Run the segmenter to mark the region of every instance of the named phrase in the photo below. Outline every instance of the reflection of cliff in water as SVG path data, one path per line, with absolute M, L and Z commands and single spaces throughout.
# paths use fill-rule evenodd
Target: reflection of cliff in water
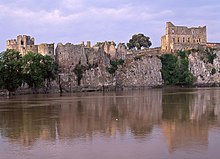
M 54 142 L 57 140 L 65 140 L 90 139 L 97 135 L 107 138 L 118 136 L 123 136 L 127 135 L 135 138 L 148 140 L 147 135 L 154 135 L 152 131 L 155 125 L 161 128 L 167 141 L 170 152 L 180 149 L 186 149 L 194 147 L 202 148 L 206 149 L 208 144 L 208 134 L 210 126 L 219 126 L 219 121 L 220 111 L 218 103 L 220 103 L 219 99 L 220 89 L 183 89 L 179 90 L 163 89 L 152 89 L 154 90 L 121 92 L 113 93 L 97 93 L 79 94 L 72 96 L 31 98 L 19 99 L 7 100 L 1 102 L 0 111 L 0 136 L 12 142 L 20 143 L 25 146 L 33 145 L 38 140 L 48 140 Z
M 161 106 L 162 98 L 162 94 L 161 90 L 151 90 L 147 91 L 142 91 L 114 93 L 108 93 L 103 96 L 100 92 L 92 96 L 72 97 L 65 96 L 63 97 L 55 98 L 57 104 L 48 104 L 48 100 L 41 101 L 39 105 L 34 104 L 34 107 L 25 107 L 24 104 L 14 104 L 13 107 L 6 103 L 5 106 L 1 106 L 0 111 L 0 135 L 9 139 L 14 142 L 18 142 L 25 146 L 32 145 L 37 140 L 41 139 L 54 141 L 57 139 L 72 139 L 80 137 L 83 138 L 91 137 L 96 134 L 100 133 L 108 138 L 117 134 L 123 135 L 127 132 L 131 132 L 135 136 L 139 136 L 143 137 L 152 132 L 153 126 L 161 121 L 161 117 L 162 111 Z M 37 101 L 37 98 L 33 99 L 24 99 L 31 103 Z
M 177 149 L 189 149 L 197 145 L 199 149 L 203 148 L 207 148 L 208 142 L 208 130 L 210 123 L 219 123 L 214 119 L 219 119 L 219 105 L 216 103 L 219 103 L 219 90 L 211 90 L 213 89 L 206 90 L 200 89 L 202 90 L 194 90 L 186 89 L 187 93 L 180 92 L 176 91 L 174 92 L 165 90 L 163 93 L 162 107 L 163 111 L 162 119 L 163 118 L 162 126 L 169 148 L 171 152 Z
M 2 109 L 0 109 L 0 135 L 6 137 L 12 141 L 13 142 L 18 142 L 25 146 L 28 146 L 33 144 L 36 140 L 41 139 L 54 139 L 56 134 L 54 133 L 56 133 L 55 129 L 56 129 L 55 125 L 59 107 L 55 106 L 31 107 L 32 108 L 16 107 L 15 108 L 8 106 L 10 107 L 5 107 Z
M 91 97 L 82 99 L 78 101 L 74 101 L 71 103 L 62 105 L 62 108 L 60 112 L 59 133 L 61 138 L 66 137 L 77 135 L 89 135 L 91 136 L 95 133 L 101 132 L 104 135 L 109 136 L 116 135 L 117 132 L 122 135 L 126 133 L 128 129 L 130 131 L 137 136 L 144 136 L 152 132 L 153 125 L 159 123 L 161 120 L 161 116 L 162 112 L 161 107 L 161 91 L 137 91 L 128 93 L 124 92 L 118 93 L 116 94 L 112 93 L 112 95 L 103 97 Z

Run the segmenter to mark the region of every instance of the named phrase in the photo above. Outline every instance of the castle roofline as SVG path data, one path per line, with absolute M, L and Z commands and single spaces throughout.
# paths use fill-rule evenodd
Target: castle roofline
M 180 27 L 190 29 L 196 29 L 201 28 L 205 28 L 207 26 L 201 26 L 195 27 L 197 26 L 190 27 L 179 25 L 175 25 L 171 22 L 166 22 L 166 25 L 169 26 L 176 27 Z

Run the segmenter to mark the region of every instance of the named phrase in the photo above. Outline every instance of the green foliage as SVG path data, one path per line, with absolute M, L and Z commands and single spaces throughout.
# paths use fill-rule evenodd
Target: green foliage
M 181 51 L 183 50 L 179 51 L 176 53 L 177 55 L 178 56 L 183 59 L 183 58 L 187 58 L 190 53 L 190 51 Z
M 211 75 L 214 75 L 216 73 L 216 69 L 214 68 L 212 68 L 211 73 Z
M 207 62 L 211 63 L 212 64 L 213 64 L 215 57 L 216 59 L 216 54 L 208 52 L 207 53 Z
M 43 60 L 42 60 L 44 67 L 44 80 L 49 80 L 47 81 L 55 80 L 56 76 L 58 73 L 58 66 L 56 62 L 55 64 L 55 62 L 50 56 L 46 55 L 44 57 L 43 55 Z
M 31 52 L 28 52 L 24 57 L 23 55 L 22 61 L 23 79 L 29 86 L 30 87 L 36 88 L 42 86 L 44 81 L 46 80 L 51 81 L 53 78 L 54 80 L 57 73 L 57 65 L 54 61 L 50 56 L 44 56 L 40 54 Z
M 214 49 L 210 48 L 206 48 L 203 52 L 203 55 L 202 53 L 200 59 L 206 63 L 208 63 L 213 64 L 214 60 L 217 56 L 214 52 Z
M 165 83 L 165 84 L 172 85 L 191 85 L 193 82 L 193 75 L 189 72 L 188 67 L 188 61 L 186 52 L 178 52 L 176 56 L 172 54 L 165 54 L 161 56 L 162 67 L 161 74 L 162 72 L 162 77 Z
M 135 49 L 140 50 L 142 48 L 149 48 L 152 44 L 149 37 L 148 37 L 143 34 L 136 34 L 132 36 L 132 37 L 127 44 L 127 45 L 129 49 L 132 49 L 137 48 Z
M 4 89 L 6 89 L 10 92 L 12 92 L 16 90 L 20 85 L 21 87 L 22 82 L 22 78 L 21 61 L 21 57 L 20 53 L 14 50 L 10 50 L 8 48 L 5 52 L 1 53 L 0 58 L 0 87 Z
M 74 69 L 74 72 L 77 77 L 77 83 L 79 87 L 81 84 L 81 79 L 83 78 L 83 74 L 86 70 L 90 70 L 90 69 L 98 67 L 98 64 L 97 63 L 93 64 L 91 64 L 87 62 L 87 65 L 86 66 L 82 65 L 79 61 L 79 64 L 76 65 Z
M 167 84 L 171 84 L 175 83 L 175 80 L 177 79 L 174 78 L 175 74 L 175 70 L 177 61 L 177 57 L 171 54 L 165 54 L 161 56 L 162 67 L 161 74 L 162 72 L 162 77 L 166 85 Z
M 194 48 L 190 50 L 193 52 L 198 52 L 199 50 L 199 48 Z
M 78 63 L 74 69 L 74 73 L 75 73 L 77 77 L 77 81 L 79 87 L 80 86 L 82 77 L 83 77 L 83 73 L 85 72 L 86 68 L 86 66 L 82 65 L 79 63 L 79 65 Z
M 122 59 L 118 59 L 120 60 L 111 60 L 110 63 L 111 66 L 106 68 L 107 70 L 110 74 L 114 74 L 118 68 L 118 65 L 123 65 L 124 64 L 124 60 Z

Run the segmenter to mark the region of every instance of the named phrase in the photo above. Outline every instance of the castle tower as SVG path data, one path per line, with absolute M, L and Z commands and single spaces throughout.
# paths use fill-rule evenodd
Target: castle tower
M 24 35 L 20 35 L 18 36 L 17 37 L 17 51 L 18 51 L 23 55 L 27 53 L 27 51 L 32 51 L 28 49 L 29 44 L 30 45 L 34 45 L 34 38 L 29 37 L 31 36 Z M 36 49 L 33 50 L 37 51 Z

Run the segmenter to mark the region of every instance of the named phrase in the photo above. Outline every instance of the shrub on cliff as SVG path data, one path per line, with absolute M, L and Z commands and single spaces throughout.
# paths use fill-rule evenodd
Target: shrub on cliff
M 201 50 L 200 55 L 200 60 L 205 61 L 203 62 L 213 64 L 214 60 L 217 56 L 214 51 L 216 49 L 208 48 L 204 49 L 206 50 Z
M 77 83 L 79 87 L 81 84 L 81 80 L 83 76 L 83 74 L 86 70 L 86 66 L 82 65 L 80 63 L 76 65 L 74 69 L 74 72 L 77 77 Z
M 210 48 L 205 50 L 207 59 L 207 62 L 211 63 L 212 64 L 213 64 L 214 60 L 217 56 L 214 52 L 214 50 Z
M 88 62 L 87 61 L 87 65 L 83 65 L 79 62 L 75 67 L 73 71 L 75 74 L 77 78 L 77 85 L 80 86 L 81 84 L 81 80 L 83 77 L 83 72 L 84 74 L 86 70 L 90 70 L 95 68 L 98 67 L 98 63 L 91 64 Z
M 12 92 L 16 90 L 20 85 L 21 87 L 22 81 L 22 75 L 21 62 L 21 58 L 22 58 L 19 52 L 15 51 L 16 50 L 11 50 L 7 49 L 6 51 L 1 54 L 0 59 L 0 88 L 6 89 L 10 92 Z
M 137 48 L 135 49 L 140 50 L 142 48 L 149 48 L 152 44 L 149 37 L 148 37 L 143 34 L 136 34 L 132 36 L 132 37 L 127 44 L 127 45 L 129 49 L 132 49 Z
M 124 64 L 124 60 L 122 59 L 118 59 L 120 60 L 111 60 L 110 63 L 111 66 L 106 68 L 106 69 L 110 74 L 114 74 L 118 68 L 118 65 L 123 65 Z
M 191 85 L 193 82 L 193 75 L 189 72 L 188 65 L 188 57 L 186 52 L 180 52 L 175 55 L 171 54 L 165 54 L 161 56 L 162 67 L 161 74 L 162 72 L 162 77 L 166 85 Z

